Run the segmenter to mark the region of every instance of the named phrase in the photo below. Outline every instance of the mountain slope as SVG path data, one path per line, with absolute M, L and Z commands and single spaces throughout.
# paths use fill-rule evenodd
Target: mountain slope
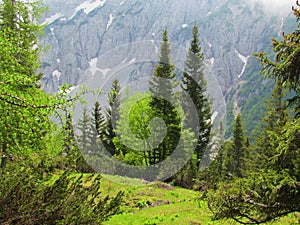
M 140 86 L 140 90 L 145 88 L 143 79 L 150 76 L 155 63 L 161 38 L 161 32 L 165 27 L 169 32 L 170 40 L 174 45 L 173 49 L 174 60 L 179 70 L 182 70 L 186 49 L 191 38 L 191 30 L 194 23 L 199 26 L 202 46 L 205 54 L 207 69 L 208 91 L 214 102 L 213 110 L 224 116 L 226 113 L 225 100 L 229 110 L 228 125 L 230 123 L 234 114 L 240 111 L 248 111 L 239 103 L 245 98 L 236 92 L 240 86 L 252 79 L 251 86 L 257 86 L 258 91 L 262 80 L 253 78 L 259 72 L 249 67 L 249 62 L 258 69 L 251 53 L 267 49 L 270 45 L 270 39 L 279 35 L 287 18 L 275 16 L 266 14 L 259 4 L 249 4 L 244 0 L 229 0 L 225 1 L 209 0 L 189 0 L 185 1 L 175 0 L 150 1 L 134 0 L 82 0 L 69 1 L 47 0 L 51 12 L 42 20 L 49 23 L 46 27 L 46 37 L 42 39 L 42 43 L 50 45 L 50 50 L 46 52 L 42 59 L 44 76 L 42 81 L 44 90 L 55 93 L 64 82 L 77 86 L 84 83 L 89 87 L 103 87 L 106 91 L 112 78 L 119 78 L 123 87 L 131 82 L 136 81 L 133 86 Z

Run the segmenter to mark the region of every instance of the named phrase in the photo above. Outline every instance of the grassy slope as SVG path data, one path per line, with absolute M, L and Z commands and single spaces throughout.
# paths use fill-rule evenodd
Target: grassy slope
M 124 202 L 122 206 L 122 214 L 116 215 L 103 224 L 110 225 L 166 225 L 170 224 L 175 225 L 183 225 L 187 224 L 202 225 L 214 224 L 217 225 L 236 224 L 235 222 L 230 220 L 226 221 L 215 221 L 211 220 L 212 214 L 207 207 L 206 202 L 197 200 L 201 196 L 200 192 L 188 190 L 159 183 L 153 183 L 144 185 L 141 181 L 118 177 L 114 177 L 103 175 L 101 188 L 103 195 L 109 194 L 109 195 L 113 196 L 120 190 L 126 191 L 125 192 Z M 293 215 L 283 218 L 271 224 L 277 225 L 282 224 L 297 224 L 297 218 Z

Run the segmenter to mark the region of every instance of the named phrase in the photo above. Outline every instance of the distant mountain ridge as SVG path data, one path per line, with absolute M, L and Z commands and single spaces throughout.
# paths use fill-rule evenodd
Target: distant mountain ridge
M 48 24 L 45 29 L 46 35 L 42 40 L 43 45 L 49 45 L 50 49 L 43 55 L 42 59 L 44 76 L 42 81 L 44 89 L 49 92 L 56 92 L 63 83 L 68 83 L 76 87 L 81 84 L 97 78 L 97 82 L 101 85 L 117 65 L 127 65 L 136 61 L 137 49 L 129 44 L 144 41 L 153 45 L 153 49 L 157 52 L 161 38 L 161 32 L 165 27 L 169 33 L 170 41 L 188 49 L 191 36 L 191 31 L 194 24 L 199 25 L 201 43 L 205 56 L 207 72 L 209 91 L 216 102 L 222 102 L 221 98 L 225 98 L 227 104 L 231 103 L 236 105 L 235 113 L 240 110 L 239 101 L 244 98 L 233 91 L 241 84 L 247 83 L 249 79 L 257 74 L 257 70 L 253 72 L 248 63 L 255 64 L 252 54 L 269 48 L 272 36 L 277 38 L 286 25 L 287 17 L 282 18 L 266 14 L 260 4 L 249 4 L 244 0 L 228 0 L 224 1 L 210 0 L 188 0 L 184 1 L 176 0 L 147 1 L 139 0 L 69 0 L 65 1 L 55 0 L 46 0 L 51 12 L 46 14 L 42 22 Z M 119 73 L 118 77 L 127 76 L 124 82 L 138 80 L 144 76 L 150 76 L 153 65 L 149 62 L 148 65 L 139 65 L 134 68 L 129 66 L 125 71 Z M 117 48 L 114 54 L 114 58 L 102 57 Z M 215 96 L 215 85 L 220 86 L 221 92 Z M 142 51 L 141 55 L 151 54 Z M 260 83 L 250 85 L 261 85 Z

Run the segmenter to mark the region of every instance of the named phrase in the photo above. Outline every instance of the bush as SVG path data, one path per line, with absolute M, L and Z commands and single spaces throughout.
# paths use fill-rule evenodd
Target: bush
M 84 176 L 81 174 L 72 175 L 70 171 L 60 172 L 56 174 L 52 173 L 44 173 L 45 169 L 41 167 L 32 169 L 26 168 L 19 168 L 9 171 L 3 172 L 0 182 L 0 224 L 34 224 L 38 225 L 45 224 L 49 225 L 56 224 L 100 224 L 114 214 L 118 213 L 123 194 L 121 191 L 115 197 L 111 198 L 107 195 L 104 199 L 100 197 L 100 175 L 96 174 L 91 174 Z

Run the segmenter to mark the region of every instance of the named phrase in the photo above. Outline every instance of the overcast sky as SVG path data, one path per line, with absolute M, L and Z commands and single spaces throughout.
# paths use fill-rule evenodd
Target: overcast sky
M 264 8 L 269 12 L 273 12 L 277 14 L 286 14 L 290 12 L 293 5 L 296 5 L 296 0 L 252 0 L 250 1 L 257 2 L 261 2 L 264 4 Z

